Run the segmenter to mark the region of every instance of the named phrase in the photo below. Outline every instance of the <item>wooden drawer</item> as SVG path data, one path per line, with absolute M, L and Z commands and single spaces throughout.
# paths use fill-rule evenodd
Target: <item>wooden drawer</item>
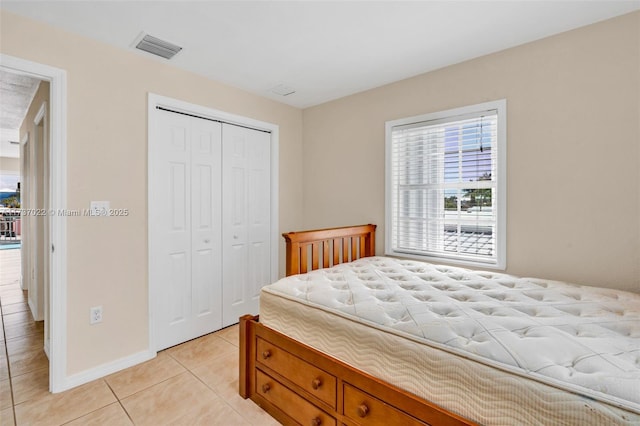
M 344 415 L 355 422 L 361 425 L 378 425 L 382 426 L 395 425 L 426 425 L 426 424 L 382 401 L 352 386 L 344 383 Z
M 287 414 L 302 425 L 320 426 L 331 425 L 336 426 L 336 420 L 277 381 L 263 372 L 256 370 L 256 392 L 264 398 L 282 409 Z
M 310 394 L 334 408 L 336 408 L 336 396 L 337 386 L 335 377 L 280 348 L 258 337 L 257 344 L 256 362 L 267 366 L 295 384 L 299 386 Z

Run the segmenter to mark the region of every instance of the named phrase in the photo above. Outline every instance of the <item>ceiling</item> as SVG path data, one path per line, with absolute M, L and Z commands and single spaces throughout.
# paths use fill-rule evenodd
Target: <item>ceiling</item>
M 133 48 L 144 32 L 184 48 L 169 63 L 226 84 L 300 108 L 308 107 L 582 26 L 640 9 L 640 0 L 544 1 L 490 1 L 486 0 L 412 1 L 95 1 L 88 0 L 49 1 L 2 0 L 0 8 L 146 56 L 152 56 Z M 296 91 L 282 97 L 271 90 L 279 85 Z
M 0 156 L 18 158 L 20 153 L 19 144 L 19 129 L 26 114 L 29 106 L 37 90 L 40 80 L 6 71 L 0 67 Z

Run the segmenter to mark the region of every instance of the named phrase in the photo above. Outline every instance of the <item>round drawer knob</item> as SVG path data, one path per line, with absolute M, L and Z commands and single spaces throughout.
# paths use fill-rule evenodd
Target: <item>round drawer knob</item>
M 268 350 L 265 350 L 262 354 L 263 359 L 265 359 L 265 360 L 271 357 L 272 354 L 270 350 L 266 349 Z
M 322 384 L 322 382 L 320 378 L 317 378 L 312 381 L 311 385 L 314 390 L 317 390 Z
M 262 389 L 263 393 L 268 393 L 271 388 L 270 384 L 268 383 L 266 383 L 262 385 Z
M 357 411 L 358 416 L 364 418 L 369 412 L 369 407 L 364 403 L 362 403 L 362 404 L 358 406 Z
M 322 420 L 318 417 L 312 419 L 311 424 L 313 426 L 320 426 L 322 424 Z

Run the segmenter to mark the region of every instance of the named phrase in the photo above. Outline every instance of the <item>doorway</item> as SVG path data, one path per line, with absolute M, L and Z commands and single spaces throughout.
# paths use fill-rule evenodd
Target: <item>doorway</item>
M 46 345 L 43 340 L 43 347 L 49 355 L 49 391 L 56 393 L 72 387 L 66 380 L 66 224 L 65 216 L 51 213 L 65 209 L 66 203 L 66 71 L 0 53 L 0 68 L 5 71 L 38 79 L 49 83 L 49 102 L 41 107 L 34 121 L 37 131 L 26 140 L 33 148 L 39 137 L 43 149 L 42 141 L 48 139 L 49 143 L 48 148 L 42 150 L 38 158 L 43 172 L 47 172 L 49 178 L 41 192 L 41 203 L 47 207 L 43 212 L 40 224 L 36 223 L 35 230 L 40 229 L 41 237 L 40 242 L 43 266 L 35 269 L 42 271 L 48 269 L 48 273 L 43 275 L 41 301 L 34 306 L 34 312 L 38 312 L 38 305 L 40 303 L 42 316 L 46 323 Z M 32 171 L 37 168 L 34 158 L 30 158 L 29 165 Z

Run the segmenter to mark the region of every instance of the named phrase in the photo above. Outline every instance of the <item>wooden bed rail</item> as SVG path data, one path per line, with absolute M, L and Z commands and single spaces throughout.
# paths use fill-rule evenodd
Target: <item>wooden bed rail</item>
M 322 229 L 298 232 L 291 232 L 282 234 L 286 241 L 286 276 L 294 275 L 347 262 L 361 258 L 375 255 L 375 233 L 376 225 L 368 224 L 338 228 Z

